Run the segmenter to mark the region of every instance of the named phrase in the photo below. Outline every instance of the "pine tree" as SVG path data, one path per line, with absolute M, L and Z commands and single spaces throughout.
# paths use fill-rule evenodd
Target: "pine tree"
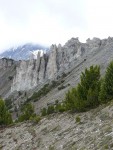
M 81 81 L 76 88 L 74 88 L 67 93 L 65 99 L 65 104 L 67 109 L 70 110 L 84 111 L 88 109 L 93 108 L 99 105 L 99 101 L 98 99 L 100 88 L 100 67 L 96 66 L 91 66 L 88 70 L 86 67 L 85 72 L 82 72 L 81 77 L 80 75 Z
M 80 103 L 84 103 L 80 106 L 82 107 L 85 107 L 87 109 L 92 108 L 99 105 L 99 101 L 98 99 L 100 88 L 100 67 L 97 66 L 93 67 L 95 66 L 91 66 L 89 69 L 89 71 L 86 67 L 84 74 L 83 72 L 81 76 L 81 80 L 80 84 L 78 84 L 77 90 L 79 101 L 83 101 Z
M 76 100 L 75 102 L 76 96 L 76 88 L 73 88 L 66 93 L 64 104 L 65 103 L 66 110 L 69 110 L 74 111 L 75 109 L 75 104 Z
M 113 99 L 113 61 L 111 62 L 110 63 L 107 68 L 106 71 L 105 76 L 102 82 L 101 86 L 101 90 L 99 96 L 100 102 L 102 103 L 106 103 L 108 101 Z

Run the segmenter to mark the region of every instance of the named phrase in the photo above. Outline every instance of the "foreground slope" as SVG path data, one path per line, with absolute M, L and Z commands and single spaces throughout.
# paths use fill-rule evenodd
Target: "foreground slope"
M 111 103 L 105 106 L 105 105 L 99 107 L 88 112 L 75 114 L 64 113 L 62 114 L 54 114 L 50 116 L 44 118 L 37 124 L 32 123 L 28 122 L 24 123 L 20 123 L 14 126 L 3 129 L 0 130 L 0 146 L 2 150 L 21 150 L 25 150 L 23 149 L 32 150 L 64 150 L 101 150 L 108 149 L 112 150 L 113 148 L 113 101 L 111 101 Z M 76 117 L 79 116 L 81 120 L 81 122 L 76 123 Z

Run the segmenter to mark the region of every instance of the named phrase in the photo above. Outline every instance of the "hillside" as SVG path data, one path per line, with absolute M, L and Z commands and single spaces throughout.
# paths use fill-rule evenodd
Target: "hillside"
M 1 88 L 0 93 L 2 97 L 9 97 L 13 103 L 14 106 L 20 107 L 22 103 L 32 96 L 33 93 L 38 91 L 43 88 L 45 84 L 49 84 L 50 86 L 54 80 L 57 84 L 58 82 L 57 86 L 53 87 L 46 95 L 43 95 L 39 98 L 32 99 L 33 104 L 34 102 L 36 112 L 39 113 L 41 108 L 46 107 L 48 103 L 53 103 L 57 100 L 61 101 L 65 98 L 65 94 L 71 87 L 75 87 L 79 81 L 81 72 L 85 70 L 86 66 L 88 68 L 92 65 L 98 65 L 100 66 L 101 74 L 104 75 L 107 66 L 110 61 L 113 60 L 113 38 L 111 37 L 110 37 L 106 39 L 93 38 L 92 40 L 90 39 L 87 40 L 86 43 L 82 43 L 77 39 L 79 38 L 71 38 L 64 46 L 58 45 L 59 46 L 53 45 L 51 46 L 49 51 L 43 55 L 39 52 L 37 56 L 37 59 L 32 59 L 25 61 L 26 60 L 16 61 L 12 61 L 15 63 L 12 65 L 4 68 L 9 60 L 10 63 L 10 59 L 1 59 L 1 68 L 0 72 L 1 76 L 0 75 Z M 63 87 L 63 88 L 59 90 L 59 87 Z M 11 75 L 12 79 L 8 80 L 9 79 Z M 2 61 L 6 63 L 6 64 L 2 63 Z
M 54 104 L 56 100 L 60 102 L 64 100 L 65 95 L 68 90 L 77 85 L 80 80 L 80 75 L 84 70 L 92 65 L 99 65 L 102 77 L 105 73 L 106 68 L 111 60 L 113 60 L 113 38 L 109 37 L 110 38 L 101 40 L 97 38 L 93 38 L 92 40 L 88 39 L 86 43 L 81 43 L 77 38 L 73 38 L 68 41 L 64 46 L 58 45 L 52 45 L 49 52 L 43 54 L 43 55 L 39 52 L 36 59 L 31 58 L 30 60 L 15 61 L 11 59 L 2 58 L 0 61 L 0 93 L 2 97 L 7 97 L 10 103 L 10 110 L 12 113 L 14 121 L 19 115 L 21 106 L 26 102 L 30 102 L 34 105 L 36 114 L 40 115 L 41 109 L 50 105 Z M 41 117 L 41 121 L 38 123 L 34 123 L 30 121 L 25 122 L 16 124 L 3 129 L 2 127 L 0 130 L 0 148 L 4 150 L 19 150 L 23 149 L 32 150 L 63 150 L 96 150 L 113 149 L 113 134 L 112 136 L 113 128 L 112 122 L 113 116 L 113 100 L 111 102 L 105 105 L 101 105 L 97 108 L 83 113 L 75 113 L 71 114 L 70 112 L 60 113 L 54 113 L 45 117 Z M 80 121 L 76 122 L 76 119 L 79 115 Z
M 42 119 L 38 124 L 29 122 L 19 123 L 10 127 L 4 129 L 0 129 L 0 148 L 3 150 L 20 150 L 24 149 L 31 150 L 80 150 L 103 150 L 108 149 L 112 150 L 113 148 L 113 101 L 107 105 L 103 105 L 97 108 L 85 113 L 71 114 L 70 113 L 56 114 L 42 118 Z M 80 122 L 76 122 L 76 117 L 79 116 L 81 120 Z
M 13 82 L 11 85 L 11 89 L 14 93 L 17 89 L 17 92 L 21 91 L 23 93 L 20 97 L 14 98 L 14 103 L 20 107 L 20 103 L 26 101 L 34 92 L 38 92 L 46 83 L 51 84 L 52 81 L 60 82 L 60 84 L 59 84 L 50 90 L 47 94 L 42 96 L 42 97 L 34 99 L 31 101 L 34 103 L 36 112 L 39 113 L 41 108 L 46 107 L 48 103 L 54 103 L 56 99 L 57 100 L 61 101 L 65 98 L 65 94 L 71 87 L 75 87 L 79 81 L 81 72 L 85 70 L 86 66 L 88 68 L 92 65 L 98 65 L 100 66 L 101 74 L 104 75 L 106 68 L 111 60 L 113 60 L 113 38 L 108 37 L 110 38 L 101 40 L 97 38 L 95 38 L 91 40 L 88 39 L 86 43 L 80 43 L 78 39 L 77 38 L 73 38 L 68 41 L 64 46 L 59 45 L 58 47 L 54 45 L 51 46 L 49 53 L 48 53 L 42 57 L 41 58 L 39 53 L 37 59 L 37 60 L 21 61 L 19 65 L 16 70 L 16 74 L 14 77 Z M 61 87 L 62 85 L 64 88 L 60 90 L 57 88 Z M 24 96 L 25 92 L 26 90 L 26 97 Z

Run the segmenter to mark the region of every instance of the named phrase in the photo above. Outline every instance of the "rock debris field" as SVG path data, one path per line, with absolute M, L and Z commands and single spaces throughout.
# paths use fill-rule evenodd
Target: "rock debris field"
M 0 150 L 102 150 L 107 149 L 112 150 L 113 148 L 113 100 L 110 104 L 104 105 L 97 108 L 84 113 L 79 113 L 69 114 L 71 113 L 53 114 L 42 118 L 40 122 L 36 124 L 37 123 L 29 122 L 19 123 L 15 125 L 8 127 L 9 128 L 0 129 Z M 76 119 L 79 115 L 80 121 L 81 122 L 77 122 Z

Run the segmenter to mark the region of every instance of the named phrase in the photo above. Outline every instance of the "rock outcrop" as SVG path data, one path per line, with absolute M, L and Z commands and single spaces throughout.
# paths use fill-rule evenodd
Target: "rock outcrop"
M 72 62 L 80 56 L 82 56 L 83 52 L 84 52 L 84 48 L 82 47 L 82 43 L 79 42 L 78 38 L 73 38 L 67 42 L 63 47 L 60 45 L 58 45 L 58 48 L 56 45 L 52 45 L 49 52 L 41 56 L 38 52 L 37 59 L 33 59 L 33 57 L 31 57 L 29 61 L 20 61 L 20 63 L 16 70 L 17 70 L 16 76 L 14 78 L 13 83 L 11 89 L 11 91 L 15 91 L 15 90 L 19 91 L 23 90 L 27 90 L 31 89 L 41 83 L 45 82 L 47 80 L 52 80 L 58 77 L 57 76 L 57 75 L 62 73 L 67 69 L 69 68 L 71 62 Z
M 0 94 L 2 97 L 6 96 L 6 94 L 10 91 L 11 87 L 11 84 L 13 80 L 13 78 L 16 74 L 16 68 L 17 62 L 11 59 L 3 58 L 1 59 L 0 60 Z
M 0 68 L 7 69 L 7 68 L 12 66 L 14 64 L 14 60 L 12 59 L 3 58 L 1 59 L 0 60 Z
M 99 38 L 87 39 L 86 43 L 82 43 L 77 39 L 79 38 L 72 38 L 63 46 L 62 47 L 60 43 L 58 46 L 54 45 L 51 46 L 49 51 L 48 51 L 42 55 L 41 56 L 39 51 L 39 54 L 38 52 L 37 59 L 33 59 L 33 57 L 29 58 L 31 59 L 27 61 L 20 61 L 20 63 L 16 70 L 17 73 L 16 74 L 13 80 L 13 85 L 12 83 L 11 91 L 15 91 L 15 90 L 19 91 L 24 90 L 28 90 L 33 88 L 47 81 L 48 80 L 54 80 L 60 75 L 64 72 L 68 72 L 69 69 L 74 67 L 79 61 L 77 60 L 79 60 L 86 56 L 86 57 L 91 56 L 93 57 L 95 53 L 96 53 L 102 49 L 106 49 L 112 45 L 113 43 L 113 38 L 109 37 L 106 39 L 100 40 Z

